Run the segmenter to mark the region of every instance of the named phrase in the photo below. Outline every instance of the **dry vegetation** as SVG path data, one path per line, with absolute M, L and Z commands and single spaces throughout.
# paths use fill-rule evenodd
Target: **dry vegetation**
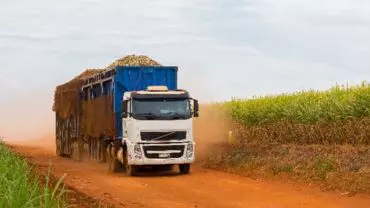
M 370 84 L 362 83 L 361 85 L 350 87 L 338 86 L 326 91 L 321 92 L 315 91 L 301 92 L 293 94 L 255 98 L 246 100 L 237 100 L 213 106 L 213 112 L 224 112 L 227 120 L 231 123 L 230 127 L 229 142 L 224 148 L 216 153 L 209 151 L 204 163 L 207 167 L 218 168 L 240 173 L 257 178 L 281 178 L 309 183 L 317 183 L 326 188 L 352 192 L 370 193 Z

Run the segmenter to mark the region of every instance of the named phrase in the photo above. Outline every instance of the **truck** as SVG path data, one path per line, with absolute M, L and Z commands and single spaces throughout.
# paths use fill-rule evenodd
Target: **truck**
M 197 100 L 191 97 L 189 92 L 178 88 L 178 66 L 154 66 L 116 66 L 107 68 L 103 70 L 88 70 L 68 82 L 57 87 L 55 93 L 53 110 L 56 118 L 56 155 L 64 157 L 69 157 L 77 161 L 88 159 L 106 163 L 109 171 L 116 172 L 122 170 L 129 176 L 135 176 L 142 167 L 150 167 L 154 169 L 171 168 L 176 165 L 179 170 L 180 174 L 189 174 L 191 165 L 195 158 L 195 144 L 193 132 L 193 118 L 199 116 L 199 105 Z

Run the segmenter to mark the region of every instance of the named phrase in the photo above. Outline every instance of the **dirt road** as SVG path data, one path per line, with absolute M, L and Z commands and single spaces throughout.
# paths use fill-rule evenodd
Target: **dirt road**
M 65 183 L 70 186 L 92 197 L 100 199 L 107 204 L 112 204 L 118 207 L 169 207 L 173 208 L 178 207 L 210 207 L 214 208 L 221 207 L 247 207 L 251 208 L 256 207 L 313 207 L 317 208 L 322 207 L 328 208 L 333 207 L 355 207 L 357 208 L 370 206 L 370 198 L 357 196 L 353 197 L 342 196 L 332 193 L 323 193 L 315 189 L 300 188 L 292 185 L 267 182 L 261 182 L 231 174 L 195 167 L 192 171 L 191 175 L 177 175 L 175 170 L 173 173 L 163 173 L 159 174 L 151 173 L 147 173 L 143 176 L 135 177 L 127 177 L 122 173 L 113 174 L 106 171 L 105 165 L 94 162 L 87 163 L 77 163 L 65 158 L 56 157 L 51 150 L 39 147 L 21 146 L 14 146 L 14 150 L 24 155 L 28 155 L 34 163 L 40 166 L 46 166 L 51 162 L 55 176 L 60 177 L 66 173 Z

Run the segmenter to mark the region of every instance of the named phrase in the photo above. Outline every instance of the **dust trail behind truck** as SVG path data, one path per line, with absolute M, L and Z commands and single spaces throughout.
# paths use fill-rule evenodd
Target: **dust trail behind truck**
M 128 56 L 115 62 L 105 69 L 98 69 L 88 70 L 66 83 L 57 87 L 55 94 L 55 100 L 53 108 L 56 116 L 56 152 L 58 156 L 67 156 L 77 160 L 82 160 L 84 155 L 98 161 L 107 163 L 109 170 L 116 171 L 123 167 L 128 175 L 135 175 L 138 166 L 150 166 L 154 167 L 179 165 L 180 173 L 189 173 L 190 165 L 194 160 L 194 144 L 192 125 L 192 118 L 198 115 L 198 101 L 191 98 L 189 93 L 184 90 L 177 89 L 177 74 L 178 68 L 174 66 L 161 66 L 156 62 L 142 56 Z

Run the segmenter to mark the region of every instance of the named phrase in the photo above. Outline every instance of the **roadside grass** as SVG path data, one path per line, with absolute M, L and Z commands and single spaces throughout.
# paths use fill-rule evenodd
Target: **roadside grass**
M 238 99 L 205 107 L 210 115 L 222 115 L 217 120 L 219 124 L 208 129 L 217 129 L 223 126 L 227 126 L 228 130 L 220 135 L 223 139 L 223 146 L 215 151 L 208 151 L 206 157 L 202 161 L 205 167 L 225 170 L 260 179 L 269 178 L 297 181 L 310 184 L 314 183 L 330 190 L 339 190 L 354 193 L 370 193 L 370 84 L 365 82 L 355 86 L 336 86 L 326 91 L 310 91 L 272 96 L 259 97 L 243 100 Z
M 220 152 L 216 154 L 209 152 L 203 162 L 203 166 L 214 169 L 219 169 L 247 176 L 256 179 L 271 179 L 295 181 L 307 184 L 315 184 L 326 190 L 337 190 L 345 192 L 370 194 L 370 146 L 336 145 L 309 145 L 279 144 L 244 144 L 242 147 L 237 144 L 228 145 Z
M 67 207 L 65 196 L 66 192 L 62 186 L 63 177 L 57 182 L 55 186 L 51 188 L 49 182 L 50 171 L 46 178 L 45 177 L 46 183 L 42 184 L 39 177 L 35 173 L 30 165 L 24 160 L 10 151 L 3 143 L 0 143 L 0 207 L 23 208 L 21 207 L 28 208 L 62 208 Z

